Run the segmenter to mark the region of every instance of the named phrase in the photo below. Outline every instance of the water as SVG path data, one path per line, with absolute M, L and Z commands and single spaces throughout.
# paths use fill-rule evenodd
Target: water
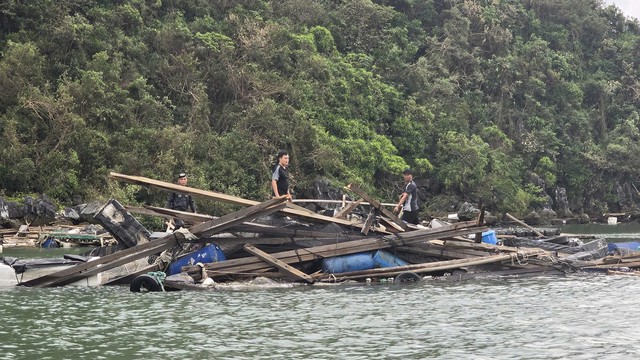
M 308 286 L 283 284 L 276 287 L 229 285 L 213 291 L 154 293 L 132 293 L 124 286 L 91 288 L 67 287 L 46 289 L 12 288 L 0 290 L 0 359 L 365 359 L 631 359 L 640 356 L 640 332 L 634 316 L 640 291 L 640 277 L 587 274 L 557 277 L 487 279 L 458 282 L 432 281 L 409 285 L 340 285 Z
M 640 223 L 622 223 L 615 225 L 599 224 L 565 225 L 560 228 L 562 233 L 595 235 L 606 238 L 606 239 L 611 242 L 640 241 Z

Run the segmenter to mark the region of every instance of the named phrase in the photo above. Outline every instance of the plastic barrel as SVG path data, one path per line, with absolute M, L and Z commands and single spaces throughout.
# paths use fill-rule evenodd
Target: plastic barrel
M 324 259 L 322 265 L 324 273 L 338 273 L 354 271 L 367 270 L 377 268 L 391 267 L 408 265 L 406 262 L 387 252 L 379 250 L 375 252 L 366 252 L 328 258 Z
M 375 265 L 372 252 L 367 252 L 365 253 L 359 253 L 348 255 L 332 257 L 323 259 L 322 266 L 324 273 L 338 273 L 354 271 L 373 269 Z
M 497 238 L 494 230 L 490 230 L 486 232 L 483 232 L 482 234 L 482 238 L 481 242 L 489 244 L 497 245 Z
M 217 262 L 227 260 L 224 254 L 218 246 L 214 244 L 209 244 L 201 249 L 194 252 L 186 255 L 180 258 L 173 262 L 169 266 L 168 275 L 176 274 L 181 272 L 181 267 L 192 265 L 200 262 L 204 264 L 205 263 Z
M 389 253 L 381 250 L 377 250 L 373 256 L 374 264 L 378 267 L 382 268 L 389 267 L 403 266 L 408 265 L 408 263 Z

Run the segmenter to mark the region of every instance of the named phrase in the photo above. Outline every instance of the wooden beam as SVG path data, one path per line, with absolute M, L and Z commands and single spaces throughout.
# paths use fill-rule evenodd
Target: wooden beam
M 145 186 L 149 186 L 168 191 L 173 191 L 191 195 L 200 196 L 235 205 L 246 206 L 251 206 L 259 203 L 256 201 L 216 192 L 194 188 L 173 183 L 166 182 L 138 176 L 131 176 L 112 172 L 108 175 L 112 179 L 134 184 Z M 286 215 L 303 218 L 310 221 L 336 223 L 343 225 L 361 228 L 361 224 L 356 223 L 342 219 L 338 219 L 331 217 L 318 214 L 288 202 L 287 208 L 282 210 Z
M 534 232 L 537 236 L 542 237 L 544 237 L 544 234 L 543 234 L 536 229 L 532 227 L 520 220 L 514 217 L 508 213 L 505 213 L 505 216 L 522 226 Z
M 387 209 L 378 201 L 365 192 L 357 186 L 353 184 L 349 184 L 346 188 L 352 191 L 370 203 L 372 207 L 377 209 L 384 215 L 401 226 L 404 231 L 409 230 L 408 226 L 392 212 Z
M 244 249 L 248 252 L 259 258 L 267 263 L 272 265 L 276 267 L 283 272 L 295 278 L 311 284 L 315 281 L 313 278 L 305 273 L 294 268 L 286 263 L 281 261 L 265 252 L 264 252 L 249 244 L 245 244 Z

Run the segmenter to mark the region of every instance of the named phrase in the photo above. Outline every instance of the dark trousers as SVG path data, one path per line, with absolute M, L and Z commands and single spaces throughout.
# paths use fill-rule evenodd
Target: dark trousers
M 404 211 L 402 216 L 402 220 L 408 223 L 413 224 L 418 224 L 418 211 Z

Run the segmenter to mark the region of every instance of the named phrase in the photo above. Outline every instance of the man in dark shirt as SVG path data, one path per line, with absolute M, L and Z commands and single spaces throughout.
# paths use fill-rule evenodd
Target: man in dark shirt
M 193 197 L 189 195 L 176 192 L 171 192 L 168 197 L 167 204 L 167 208 L 175 210 L 186 211 L 190 208 L 193 213 L 197 212 L 197 210 Z M 178 176 L 178 185 L 186 186 L 188 181 L 186 173 L 180 173 Z M 179 228 L 184 226 L 184 222 L 180 219 L 174 219 L 175 223 L 175 229 L 179 229 Z
M 272 190 L 275 197 L 286 195 L 289 201 L 293 200 L 289 189 L 289 173 L 288 169 L 289 161 L 289 156 L 287 152 L 282 150 L 278 153 L 277 160 L 277 164 L 274 169 L 272 176 Z
M 418 215 L 417 192 L 417 187 L 413 179 L 413 171 L 407 168 L 403 173 L 405 184 L 405 188 L 398 203 L 394 209 L 398 213 L 402 207 L 403 211 L 402 220 L 408 223 L 414 224 L 418 224 Z

